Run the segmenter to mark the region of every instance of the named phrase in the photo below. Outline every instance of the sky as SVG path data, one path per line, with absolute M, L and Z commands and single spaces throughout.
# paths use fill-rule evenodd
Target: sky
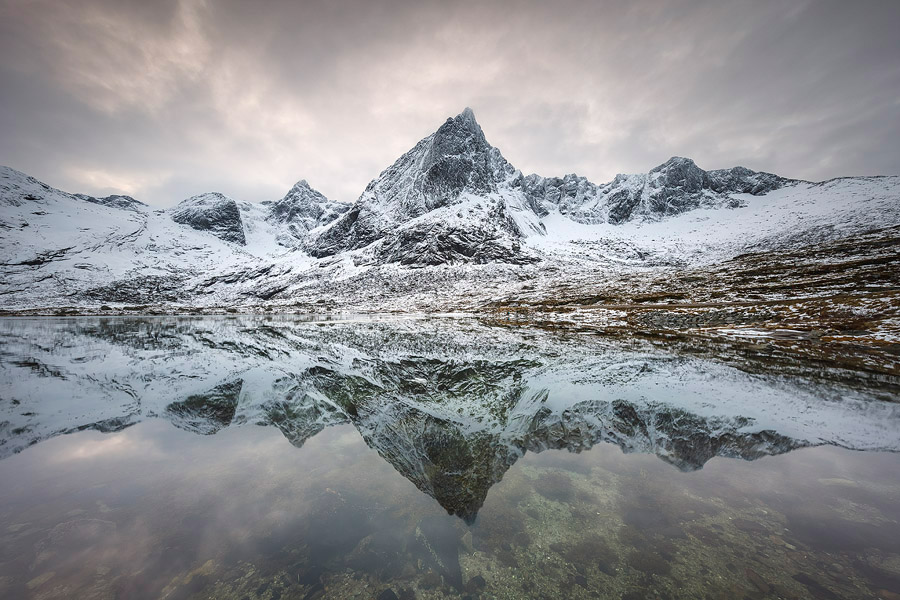
M 485 2 L 357 0 L 247 2 L 243 0 L 0 0 L 0 162 L 66 191 L 101 195 L 121 192 L 162 208 L 195 194 L 216 190 L 249 202 L 276 199 L 302 178 L 333 200 L 352 202 L 384 168 L 450 117 L 471 106 L 488 139 L 520 171 L 555 177 L 574 172 L 602 184 L 620 173 L 645 172 L 674 155 L 691 157 L 704 169 L 741 166 L 814 181 L 849 175 L 900 174 L 900 0 L 580 1 L 570 0 Z

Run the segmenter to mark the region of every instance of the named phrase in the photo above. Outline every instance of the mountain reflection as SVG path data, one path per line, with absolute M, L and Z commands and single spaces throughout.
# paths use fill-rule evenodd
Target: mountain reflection
M 20 320 L 0 322 L 0 458 L 54 436 L 90 428 L 110 433 L 147 418 L 161 418 L 186 431 L 208 436 L 228 427 L 253 424 L 277 427 L 296 448 L 328 426 L 350 423 L 392 467 L 451 513 L 471 523 L 491 488 L 524 453 L 558 448 L 577 453 L 601 442 L 615 443 L 625 452 L 653 453 L 682 471 L 693 471 L 717 456 L 750 460 L 810 445 L 830 444 L 859 449 L 900 449 L 900 410 L 874 390 L 844 388 L 836 382 L 780 373 L 750 373 L 713 360 L 671 352 L 636 341 L 622 342 L 489 327 L 464 319 L 411 319 L 311 322 L 298 319 L 249 318 Z

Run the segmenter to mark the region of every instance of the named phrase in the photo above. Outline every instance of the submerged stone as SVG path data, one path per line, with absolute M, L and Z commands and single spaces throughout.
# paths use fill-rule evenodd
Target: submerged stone
M 552 471 L 539 476 L 534 485 L 536 492 L 549 500 L 559 502 L 568 503 L 572 501 L 574 497 L 574 487 L 570 477 L 564 473 L 556 471 Z
M 417 526 L 415 532 L 416 547 L 423 562 L 444 578 L 448 584 L 461 591 L 463 587 L 462 574 L 459 559 L 459 534 L 447 518 L 437 517 L 426 517 L 421 520 Z
M 485 588 L 486 586 L 486 581 L 481 575 L 476 575 L 467 582 L 465 587 L 465 591 L 471 593 L 475 593 Z

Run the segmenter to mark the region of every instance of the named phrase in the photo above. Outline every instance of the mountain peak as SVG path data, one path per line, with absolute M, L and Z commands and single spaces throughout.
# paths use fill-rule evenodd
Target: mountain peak
M 290 224 L 294 235 L 302 235 L 314 228 L 332 221 L 349 209 L 349 205 L 330 201 L 322 194 L 310 186 L 306 180 L 302 179 L 295 184 L 284 197 L 276 201 L 269 203 L 269 213 L 265 220 L 274 223 Z
M 470 107 L 466 107 L 454 120 L 463 123 L 476 127 L 480 128 L 477 122 L 474 112 Z
M 652 173 L 662 171 L 671 168 L 676 168 L 699 169 L 699 168 L 693 160 L 689 158 L 677 156 L 674 156 L 650 171 Z

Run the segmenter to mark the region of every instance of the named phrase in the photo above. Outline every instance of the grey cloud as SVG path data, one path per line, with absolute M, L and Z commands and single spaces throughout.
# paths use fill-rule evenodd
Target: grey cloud
M 900 43 L 892 28 L 900 19 L 900 3 L 891 1 L 627 2 L 407 2 L 383 0 L 260 3 L 190 0 L 161 2 L 0 0 L 0 161 L 64 189 L 93 193 L 121 191 L 162 207 L 210 188 L 254 202 L 278 196 L 302 177 L 333 199 L 352 201 L 381 169 L 463 107 L 472 105 L 490 141 L 523 171 L 554 175 L 575 171 L 601 183 L 619 172 L 643 172 L 673 155 L 689 155 L 707 169 L 740 164 L 793 177 L 822 179 L 843 175 L 900 173 L 900 104 Z

